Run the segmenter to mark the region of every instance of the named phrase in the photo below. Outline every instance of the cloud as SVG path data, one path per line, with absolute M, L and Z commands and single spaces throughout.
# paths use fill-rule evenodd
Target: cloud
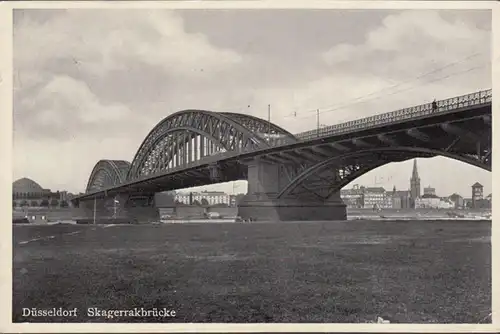
M 43 136 L 45 131 L 31 131 L 43 123 L 47 132 L 60 139 L 67 132 L 87 126 L 128 117 L 131 109 L 118 101 L 107 101 L 100 91 L 104 88 L 92 82 L 100 81 L 110 85 L 121 86 L 117 81 L 108 79 L 119 73 L 127 73 L 131 68 L 150 67 L 169 76 L 174 76 L 180 81 L 185 77 L 198 77 L 202 71 L 216 72 L 235 65 L 240 61 L 239 55 L 229 50 L 217 49 L 211 46 L 206 37 L 198 33 L 188 34 L 184 32 L 182 20 L 173 11 L 123 11 L 119 14 L 114 10 L 76 10 L 58 11 L 47 20 L 35 20 L 37 10 L 33 10 L 27 15 L 17 15 L 14 30 L 15 101 L 16 131 L 26 129 L 29 136 Z M 141 90 L 141 79 L 133 82 L 136 93 Z
M 30 136 L 38 137 L 43 136 L 57 141 L 81 136 L 85 137 L 94 130 L 105 127 L 109 132 L 118 121 L 122 126 L 126 120 L 134 119 L 136 115 L 126 106 L 118 104 L 103 104 L 84 82 L 76 80 L 67 76 L 55 76 L 45 85 L 41 87 L 31 99 L 22 99 L 15 112 L 19 110 L 30 111 L 30 122 L 15 122 L 14 129 Z
M 331 66 L 335 66 L 339 68 L 347 66 L 349 70 L 355 70 L 359 73 L 367 72 L 395 79 L 404 78 L 442 66 L 448 65 L 454 61 L 462 61 L 469 66 L 473 63 L 485 65 L 490 62 L 491 52 L 491 31 L 479 28 L 461 19 L 447 20 L 437 11 L 427 10 L 409 10 L 398 14 L 387 16 L 379 27 L 366 34 L 364 42 L 359 44 L 343 44 L 335 46 L 323 54 L 323 59 Z
M 212 47 L 205 36 L 199 33 L 186 34 L 184 30 L 182 19 L 172 11 L 134 10 L 123 10 L 119 13 L 114 9 L 108 10 L 67 10 L 45 22 L 36 21 L 27 16 L 16 22 L 14 38 L 15 42 L 15 58 L 16 66 L 22 68 L 41 68 L 45 63 L 71 59 L 78 63 L 85 71 L 89 71 L 94 75 L 102 75 L 111 71 L 126 70 L 130 62 L 138 62 L 155 66 L 164 71 L 181 75 L 194 75 L 201 65 L 212 70 L 218 70 L 237 64 L 240 60 L 239 55 L 229 50 L 223 50 Z

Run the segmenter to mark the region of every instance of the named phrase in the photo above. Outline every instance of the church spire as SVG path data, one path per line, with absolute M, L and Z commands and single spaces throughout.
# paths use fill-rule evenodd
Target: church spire
M 415 158 L 414 161 L 412 175 L 410 181 L 410 189 L 412 204 L 414 208 L 415 200 L 421 196 L 421 193 L 420 178 L 418 174 L 417 162 Z
M 415 158 L 414 161 L 412 174 L 412 178 L 417 179 L 419 179 L 417 163 L 417 161 Z

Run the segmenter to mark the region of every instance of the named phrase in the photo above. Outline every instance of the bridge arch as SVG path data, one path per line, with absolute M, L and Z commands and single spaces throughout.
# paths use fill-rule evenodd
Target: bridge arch
M 87 194 L 89 192 L 96 191 L 119 184 L 125 182 L 127 174 L 131 165 L 130 162 L 122 160 L 101 160 L 97 162 L 92 171 L 87 184 L 86 190 Z
M 261 133 L 265 134 L 268 133 L 272 135 L 281 135 L 289 141 L 298 142 L 297 138 L 293 134 L 286 130 L 273 123 L 251 115 L 235 113 L 227 112 L 223 112 L 219 114 L 221 114 L 232 119 L 240 124 L 244 127 L 252 130 L 253 133 Z
M 487 170 L 491 172 L 491 165 L 485 161 L 481 161 L 473 156 L 456 154 L 434 149 L 415 147 L 378 147 L 351 152 L 333 157 L 327 159 L 305 169 L 283 188 L 277 196 L 279 198 L 285 198 L 306 191 L 324 199 L 327 199 L 339 191 L 345 186 L 359 177 L 374 169 L 392 162 L 400 162 L 415 158 L 427 158 L 441 156 L 460 161 Z M 325 178 L 320 176 L 321 172 L 328 168 L 331 169 L 336 169 L 334 179 L 328 180 L 330 184 L 325 184 Z M 320 189 L 311 189 L 307 183 L 323 185 Z M 314 177 L 320 178 L 319 182 L 315 182 Z
M 243 115 L 232 113 L 219 113 L 203 110 L 183 110 L 166 117 L 155 126 L 143 141 L 134 158 L 126 178 L 129 181 L 147 175 L 159 172 L 168 168 L 197 160 L 217 152 L 246 151 L 270 146 L 269 142 L 259 133 L 263 129 L 270 129 L 272 134 L 284 135 L 290 140 L 296 140 L 294 136 L 284 129 L 253 116 Z

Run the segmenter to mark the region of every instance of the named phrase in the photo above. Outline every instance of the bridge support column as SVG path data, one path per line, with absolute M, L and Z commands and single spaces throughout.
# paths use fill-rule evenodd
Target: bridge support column
M 155 204 L 155 195 L 153 194 L 130 195 L 126 194 L 121 194 L 115 198 L 119 201 L 120 208 L 119 206 L 120 211 L 117 212 L 117 217 L 121 217 L 126 218 L 134 222 L 139 223 L 143 223 L 156 222 L 160 220 L 159 211 Z
M 306 194 L 296 195 L 285 198 L 277 198 L 278 192 L 290 182 L 280 171 L 279 165 L 257 159 L 246 163 L 248 166 L 248 192 L 238 205 L 238 216 L 244 219 L 250 219 L 260 221 L 292 221 L 347 220 L 346 206 L 341 199 L 339 194 L 335 194 L 326 200 Z
M 77 220 L 83 220 L 89 223 L 93 223 L 95 218 L 96 223 L 109 221 L 113 219 L 130 222 L 145 223 L 155 221 L 159 221 L 159 212 L 154 203 L 154 194 L 140 195 L 119 194 L 119 195 L 96 199 L 95 201 L 92 199 L 80 202 L 77 209 L 75 209 L 75 215 Z
M 77 202 L 72 210 L 72 216 L 76 221 L 85 223 L 89 224 L 98 223 L 104 219 L 108 220 L 112 217 L 112 213 L 109 208 L 107 204 L 108 199 L 104 198 L 98 198 L 96 199 L 90 199 Z

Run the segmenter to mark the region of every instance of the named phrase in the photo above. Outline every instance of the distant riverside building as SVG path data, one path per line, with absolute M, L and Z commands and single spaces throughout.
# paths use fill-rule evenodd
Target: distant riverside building
M 464 198 L 458 194 L 455 193 L 448 197 L 451 202 L 453 202 L 455 210 L 456 209 L 463 209 L 465 206 Z
M 395 186 L 394 185 L 393 191 L 391 195 L 392 199 L 392 208 L 397 209 L 406 209 L 411 208 L 411 194 L 410 190 L 397 191 Z
M 476 182 L 471 186 L 472 190 L 472 208 L 477 208 L 481 205 L 478 204 L 483 200 L 483 187 L 480 183 Z
M 471 204 L 467 207 L 474 209 L 487 209 L 491 208 L 492 202 L 491 200 L 492 198 L 491 194 L 484 198 L 483 187 L 480 183 L 477 182 L 471 186 L 472 190 L 472 195 L 470 203 Z
M 425 194 L 415 200 L 415 208 L 424 208 L 445 209 L 455 208 L 455 203 L 449 199 L 447 198 L 443 199 L 435 195 L 431 194 Z
M 191 204 L 190 201 L 190 193 L 176 193 L 175 196 L 175 201 L 180 203 L 187 204 Z
M 410 180 L 411 203 L 412 207 L 415 207 L 415 202 L 417 198 L 421 197 L 421 193 L 420 178 L 418 172 L 417 164 L 417 160 L 415 158 L 414 160 L 413 168 L 412 173 Z
M 492 201 L 492 194 L 491 193 L 486 197 L 486 201 L 487 199 L 490 203 L 491 205 Z
M 50 189 L 43 189 L 39 184 L 32 180 L 27 178 L 23 178 L 13 182 L 13 187 L 12 191 L 14 200 L 25 200 L 23 199 L 32 200 L 41 200 L 45 198 L 49 198 L 50 194 Z
M 12 191 L 13 207 L 28 207 L 51 206 L 59 206 L 63 203 L 70 206 L 69 200 L 74 196 L 66 191 L 60 191 L 53 192 L 49 189 L 45 189 L 36 182 L 28 178 L 22 178 L 13 182 Z
M 349 189 L 342 189 L 340 192 L 340 196 L 341 198 L 348 208 L 362 208 L 364 207 L 363 200 L 363 191 L 364 187 L 359 187 L 358 185 L 354 185 L 353 188 Z
M 429 186 L 424 188 L 424 195 L 436 195 L 436 191 L 435 188 Z
M 387 194 L 386 190 L 382 187 L 367 187 L 363 189 L 363 208 L 392 208 L 392 200 Z
M 181 203 L 188 204 L 193 204 L 196 202 L 203 204 L 213 205 L 218 204 L 223 204 L 230 205 L 231 201 L 230 195 L 223 192 L 213 191 L 204 191 L 200 192 L 184 193 L 179 193 L 175 194 L 175 200 Z
M 350 189 L 342 189 L 340 193 L 341 198 L 348 208 L 367 208 L 371 209 L 376 208 L 392 208 L 392 198 L 387 194 L 385 189 L 381 187 L 367 187 L 355 185 Z

